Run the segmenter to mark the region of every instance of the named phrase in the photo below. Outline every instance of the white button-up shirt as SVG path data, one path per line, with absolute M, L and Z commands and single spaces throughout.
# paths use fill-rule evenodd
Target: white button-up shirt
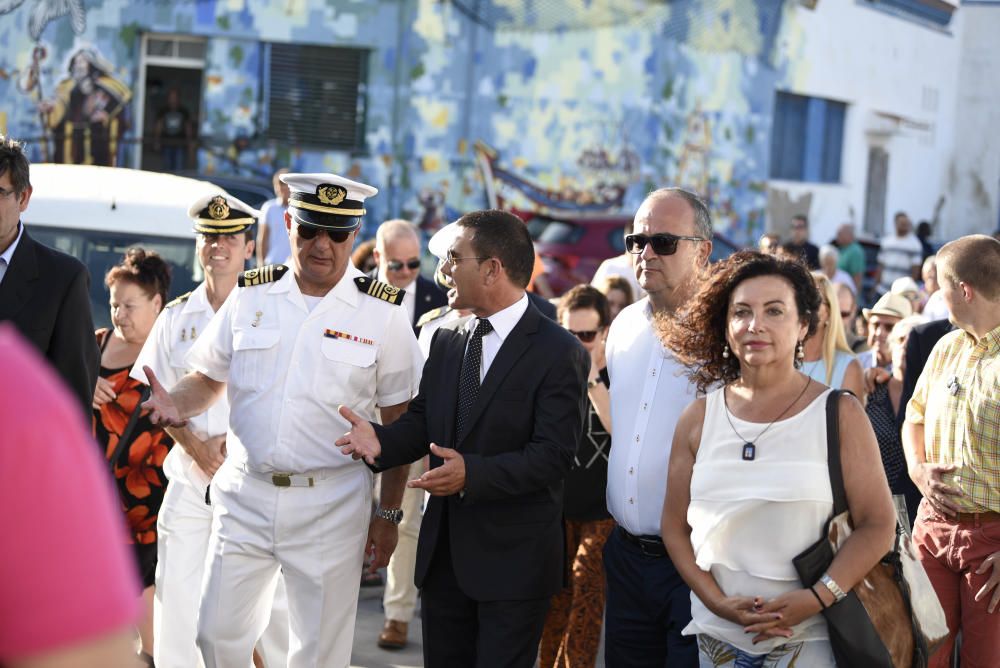
M 409 401 L 417 392 L 423 361 L 404 308 L 361 293 L 353 280 L 364 275 L 349 265 L 342 280 L 310 311 L 291 271 L 275 282 L 234 290 L 187 356 L 188 365 L 215 380 L 226 382 L 231 410 L 227 448 L 229 457 L 255 471 L 301 473 L 363 464 L 341 454 L 333 442 L 351 427 L 336 411 L 339 404 L 347 405 L 365 420 L 376 420 L 376 406 L 387 407 Z
M 483 381 L 488 370 L 499 351 L 504 341 L 526 312 L 529 302 L 527 295 L 525 293 L 519 301 L 487 318 L 492 326 L 492 330 L 487 334 L 483 336 L 480 372 L 480 384 Z M 474 332 L 479 322 L 479 318 L 472 318 L 466 323 L 465 328 L 470 335 Z
M 185 301 L 166 307 L 158 317 L 132 369 L 131 376 L 143 383 L 149 383 L 142 366 L 149 366 L 163 386 L 169 391 L 185 375 L 191 371 L 186 362 L 186 356 L 198 337 L 203 334 L 215 313 L 208 299 L 206 286 L 202 282 Z M 195 436 L 202 440 L 215 436 L 226 434 L 229 422 L 229 401 L 224 395 L 205 412 L 190 419 L 188 426 Z M 181 446 L 172 447 L 164 463 L 164 471 L 171 482 L 199 484 L 206 487 L 210 480 Z
M 607 369 L 611 379 L 610 400 L 612 423 L 612 444 L 608 467 L 607 501 L 609 512 L 626 531 L 635 535 L 659 536 L 662 508 L 666 492 L 667 470 L 675 426 L 683 409 L 696 398 L 696 390 L 685 374 L 685 370 L 662 345 L 654 331 L 652 310 L 648 298 L 624 308 L 611 325 L 606 346 Z

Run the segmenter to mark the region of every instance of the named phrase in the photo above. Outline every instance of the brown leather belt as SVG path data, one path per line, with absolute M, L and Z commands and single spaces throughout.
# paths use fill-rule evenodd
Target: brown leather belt
M 980 524 L 1000 521 L 1000 512 L 962 512 L 958 513 L 953 517 L 946 517 L 945 520 L 958 523 L 976 523 Z

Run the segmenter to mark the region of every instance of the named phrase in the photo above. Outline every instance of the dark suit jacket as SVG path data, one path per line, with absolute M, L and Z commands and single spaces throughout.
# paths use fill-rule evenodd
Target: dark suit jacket
M 557 320 L 557 309 L 552 303 L 543 297 L 533 292 L 527 292 L 530 302 L 539 310 L 539 312 L 549 319 L 555 321 Z
M 466 472 L 465 496 L 431 497 L 424 515 L 418 542 L 415 580 L 422 587 L 434 550 L 450 548 L 457 582 L 464 593 L 476 601 L 523 600 L 549 597 L 561 588 L 563 578 L 562 481 L 569 469 L 582 432 L 590 358 L 573 336 L 530 306 L 504 342 L 488 370 L 469 418 L 468 433 L 456 443 L 455 421 L 460 370 L 469 336 L 464 328 L 467 318 L 445 325 L 434 334 L 417 397 L 410 403 L 408 412 L 390 426 L 374 425 L 383 450 L 377 466 L 382 470 L 416 461 L 428 453 L 430 442 L 458 450 L 464 457 Z M 437 545 L 446 503 L 450 545 Z M 439 458 L 430 456 L 431 468 L 443 464 Z
M 92 400 L 99 369 L 100 356 L 95 337 L 89 298 L 89 274 L 85 266 L 74 258 L 34 241 L 25 228 L 0 286 L 0 321 L 10 321 L 47 358 L 79 400 L 89 420 L 92 410 Z
M 425 313 L 439 307 L 446 306 L 448 302 L 447 295 L 432 281 L 418 275 L 414 285 L 409 289 L 415 289 L 415 304 L 414 319 L 412 324 L 416 330 L 416 324 Z
M 948 319 L 942 319 L 919 325 L 913 328 L 907 341 L 905 352 L 905 369 L 900 401 L 900 408 L 897 418 L 897 426 L 901 429 L 905 418 L 906 406 L 913 394 L 920 375 L 924 368 L 933 348 L 940 338 L 955 328 Z

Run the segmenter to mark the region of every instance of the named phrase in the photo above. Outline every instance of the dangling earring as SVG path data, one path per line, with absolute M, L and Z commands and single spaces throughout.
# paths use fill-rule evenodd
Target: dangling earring
M 726 343 L 723 348 L 722 355 L 723 358 L 728 360 L 730 357 L 730 349 L 728 345 L 728 343 Z
M 804 358 L 804 345 L 803 341 L 799 341 L 796 348 L 795 361 L 796 369 L 802 365 Z

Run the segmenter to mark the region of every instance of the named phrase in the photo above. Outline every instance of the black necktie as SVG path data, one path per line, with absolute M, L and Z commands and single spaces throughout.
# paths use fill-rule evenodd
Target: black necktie
M 458 409 L 456 419 L 456 442 L 464 435 L 464 430 L 471 410 L 476 401 L 480 387 L 480 370 L 482 355 L 482 338 L 494 329 L 488 319 L 478 319 L 478 324 L 470 340 L 462 363 L 458 393 Z

